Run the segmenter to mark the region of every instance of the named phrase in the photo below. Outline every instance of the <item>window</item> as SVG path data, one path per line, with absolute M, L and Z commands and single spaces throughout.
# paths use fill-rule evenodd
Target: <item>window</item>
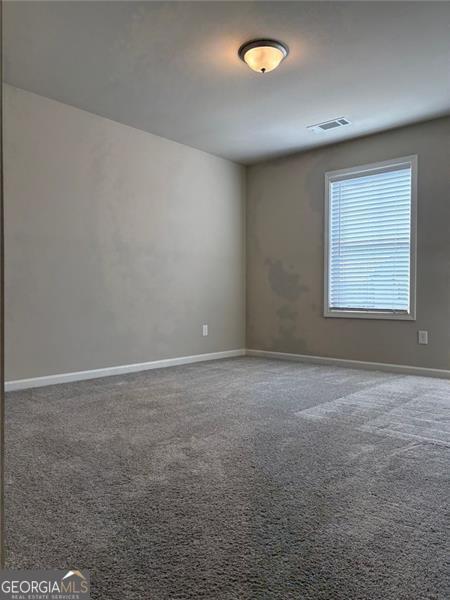
M 417 158 L 415 156 L 326 173 L 325 232 L 325 304 L 324 317 L 344 317 L 402 319 L 415 319 L 415 257 L 416 181 Z

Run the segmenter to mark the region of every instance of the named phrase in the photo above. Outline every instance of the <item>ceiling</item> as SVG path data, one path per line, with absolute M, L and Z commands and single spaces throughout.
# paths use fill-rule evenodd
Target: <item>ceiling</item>
M 246 164 L 450 113 L 450 2 L 279 2 L 263 1 L 241 2 L 135 2 L 131 1 L 91 2 L 13 2 L 4 2 L 5 80 L 11 84 L 140 129 Z M 260 37 L 278 38 L 288 45 L 291 53 L 276 71 L 263 75 L 252 72 L 236 55 L 241 42 Z M 340 116 L 349 118 L 353 125 L 317 135 L 305 126 Z

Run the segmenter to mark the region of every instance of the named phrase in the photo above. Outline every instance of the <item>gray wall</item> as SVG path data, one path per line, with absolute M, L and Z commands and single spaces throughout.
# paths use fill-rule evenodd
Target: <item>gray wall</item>
M 119 365 L 244 347 L 244 264 L 245 170 L 236 164 L 7 85 L 5 89 L 6 366 L 6 378 L 10 380 Z M 202 337 L 201 323 L 209 323 L 209 337 Z
M 240 348 L 244 347 L 245 265 L 244 232 L 245 169 L 230 162 L 10 86 L 5 86 L 6 378 L 10 380 Z M 445 118 L 252 166 L 247 171 L 247 348 L 450 369 L 450 118 Z M 324 175 L 327 171 L 412 154 L 419 154 L 417 322 L 350 319 L 323 318 L 323 225 Z M 417 345 L 417 329 L 429 330 L 429 346 Z M 201 323 L 209 323 L 210 336 L 202 338 Z
M 256 349 L 450 369 L 450 117 L 323 148 L 254 166 L 248 170 L 247 246 L 247 347 Z M 417 322 L 329 318 L 323 318 L 323 242 L 324 172 L 399 157 L 418 153 L 418 253 Z M 416 339 L 418 329 L 428 329 L 429 346 L 419 346 Z

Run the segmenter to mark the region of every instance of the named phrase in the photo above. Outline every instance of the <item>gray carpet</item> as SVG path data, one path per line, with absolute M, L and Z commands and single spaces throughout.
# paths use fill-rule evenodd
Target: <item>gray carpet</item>
M 450 385 L 448 381 L 251 358 L 238 358 L 11 393 L 7 400 L 7 543 L 9 567 L 74 567 L 90 569 L 94 600 L 255 599 L 400 600 L 449 599 L 449 517 Z

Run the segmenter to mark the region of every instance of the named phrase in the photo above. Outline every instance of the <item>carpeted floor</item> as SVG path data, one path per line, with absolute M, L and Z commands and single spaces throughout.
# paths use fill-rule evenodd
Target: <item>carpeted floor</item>
M 8 565 L 16 567 L 73 567 L 90 569 L 94 600 L 179 600 L 187 598 L 216 600 L 311 600 L 449 600 L 449 523 L 450 381 L 251 358 L 237 358 L 12 393 L 7 397 L 7 535 Z

